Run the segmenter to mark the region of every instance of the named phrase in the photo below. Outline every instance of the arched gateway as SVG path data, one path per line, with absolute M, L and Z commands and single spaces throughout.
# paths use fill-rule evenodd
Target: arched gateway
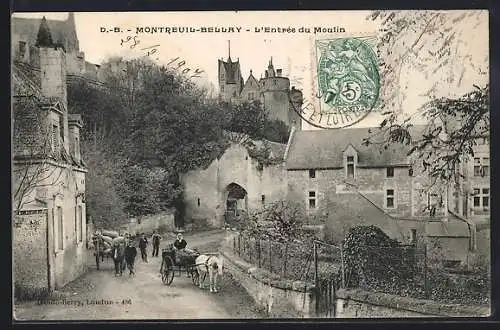
M 228 224 L 233 223 L 241 218 L 242 214 L 246 213 L 248 209 L 248 196 L 247 192 L 243 187 L 238 184 L 233 182 L 228 185 L 225 190 L 225 222 Z

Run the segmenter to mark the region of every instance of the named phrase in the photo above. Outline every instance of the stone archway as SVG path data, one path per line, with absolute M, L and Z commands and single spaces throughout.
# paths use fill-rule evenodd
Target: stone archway
M 238 221 L 242 214 L 247 212 L 248 208 L 248 196 L 247 192 L 243 187 L 238 184 L 233 182 L 226 186 L 225 193 L 225 223 L 233 223 L 234 221 Z

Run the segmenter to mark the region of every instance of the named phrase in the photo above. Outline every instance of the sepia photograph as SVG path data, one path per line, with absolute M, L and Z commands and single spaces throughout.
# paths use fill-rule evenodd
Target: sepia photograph
M 490 171 L 489 14 L 487 10 L 369 10 L 291 11 L 15 12 L 11 17 L 11 90 L 12 316 L 15 321 L 163 320 L 390 319 L 485 317 L 491 316 Z

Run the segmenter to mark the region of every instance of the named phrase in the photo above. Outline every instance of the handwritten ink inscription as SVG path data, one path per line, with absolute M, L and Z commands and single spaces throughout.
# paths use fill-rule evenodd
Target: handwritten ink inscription
M 177 71 L 179 71 L 185 75 L 191 74 L 189 76 L 190 79 L 200 77 L 204 70 L 197 68 L 193 70 L 186 65 L 186 61 L 181 59 L 179 56 L 170 60 L 165 66 L 172 68 Z M 121 47 L 127 46 L 131 49 L 135 49 L 141 44 L 141 40 L 136 36 L 127 36 L 125 39 L 121 39 L 120 44 Z M 154 44 L 139 49 L 144 52 L 145 56 L 152 57 L 154 56 L 154 60 L 159 60 L 159 50 L 160 44 Z

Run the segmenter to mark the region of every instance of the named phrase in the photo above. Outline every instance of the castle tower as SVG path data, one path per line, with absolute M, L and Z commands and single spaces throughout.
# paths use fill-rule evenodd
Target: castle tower
M 289 100 L 290 80 L 286 77 L 282 76 L 282 69 L 275 70 L 271 58 L 269 62 L 267 70 L 265 72 L 265 77 L 260 79 L 261 93 L 261 101 L 270 119 L 278 119 L 291 126 L 289 115 Z
M 40 66 L 40 70 L 41 78 L 40 82 L 42 95 L 47 98 L 52 102 L 59 102 L 62 107 L 62 114 L 54 110 L 49 115 L 50 127 L 52 131 L 53 139 L 58 141 L 56 144 L 62 143 L 67 151 L 69 150 L 68 131 L 67 87 L 66 80 L 66 55 L 63 48 L 54 44 L 50 29 L 44 16 L 38 31 L 36 44 Z
M 302 127 L 302 119 L 299 113 L 303 105 L 303 95 L 301 91 L 292 86 L 292 87 L 289 93 L 290 102 L 289 103 L 289 113 L 288 117 L 290 126 L 295 127 L 295 131 L 300 131 Z
M 218 61 L 218 72 L 219 90 L 219 94 L 222 100 L 229 102 L 238 100 L 240 98 L 240 94 L 243 87 L 243 79 L 241 74 L 241 70 L 239 60 L 235 62 L 231 59 L 230 48 L 230 41 L 228 41 L 228 57 L 227 62 L 220 58 Z

